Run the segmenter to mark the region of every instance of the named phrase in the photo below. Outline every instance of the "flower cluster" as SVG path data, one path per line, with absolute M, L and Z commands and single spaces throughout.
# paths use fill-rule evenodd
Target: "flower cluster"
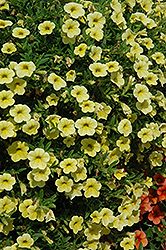
M 0 146 L 2 153 L 0 160 L 0 234 L 0 248 L 4 250 L 29 249 L 35 250 L 44 249 L 76 249 L 83 250 L 142 249 L 147 246 L 151 249 L 165 249 L 165 241 L 166 159 L 166 97 L 165 93 L 166 75 L 166 37 L 165 33 L 166 3 L 161 0 L 129 0 L 87 1 L 83 0 L 73 1 L 30 1 L 0 0 L 0 56 Z

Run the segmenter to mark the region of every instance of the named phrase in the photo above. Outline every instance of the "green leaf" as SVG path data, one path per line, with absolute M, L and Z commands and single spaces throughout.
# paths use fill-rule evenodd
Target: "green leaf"
M 141 241 L 139 244 L 139 250 L 143 250 L 143 246 Z

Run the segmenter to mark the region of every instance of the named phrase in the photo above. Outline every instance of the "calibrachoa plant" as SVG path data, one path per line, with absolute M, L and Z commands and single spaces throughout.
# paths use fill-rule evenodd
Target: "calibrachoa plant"
M 80 0 L 70 1 L 48 0 L 0 0 L 0 148 L 1 152 L 0 163 L 0 249 L 7 250 L 27 249 L 36 250 L 56 249 L 63 250 L 75 249 L 82 250 L 137 249 L 156 250 L 166 249 L 166 223 L 165 219 L 166 203 L 166 63 L 166 2 L 161 0 L 108 0 L 90 1 Z

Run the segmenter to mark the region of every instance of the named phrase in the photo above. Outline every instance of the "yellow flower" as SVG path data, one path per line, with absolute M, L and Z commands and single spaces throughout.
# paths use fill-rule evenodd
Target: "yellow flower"
M 48 77 L 48 82 L 52 84 L 53 84 L 53 88 L 57 91 L 60 90 L 60 89 L 65 87 L 66 86 L 66 82 L 60 77 L 54 73 L 51 73 Z
M 14 94 L 23 95 L 25 92 L 25 87 L 27 86 L 27 82 L 25 80 L 17 78 L 18 77 L 14 77 L 12 82 L 6 84 L 6 85 Z
M 86 48 L 87 50 L 87 45 L 85 43 L 81 43 L 79 46 L 75 47 L 74 52 L 75 55 L 79 55 L 80 57 L 84 57 L 85 56 Z
M 133 188 L 133 194 L 134 194 L 136 198 L 137 200 L 137 198 L 142 196 L 144 189 L 143 191 L 143 186 L 142 186 L 138 183 L 136 183 Z
M 94 112 L 95 108 L 95 103 L 92 101 L 86 100 L 84 101 L 80 103 L 79 102 L 79 106 L 80 106 L 83 113 L 92 112 Z
M 75 36 L 79 35 L 81 31 L 78 27 L 80 26 L 78 25 L 80 25 L 78 21 L 70 19 L 67 19 L 63 25 L 62 26 L 62 31 L 66 33 L 69 38 L 73 38 Z
M 22 131 L 25 133 L 29 135 L 34 135 L 38 133 L 38 128 L 40 127 L 40 123 L 37 121 L 33 119 L 30 119 L 30 120 L 26 122 L 27 123 L 22 126 Z
M 64 9 L 64 10 L 72 16 L 70 17 L 77 18 L 84 15 L 85 13 L 84 8 L 83 10 L 83 6 L 84 5 L 73 2 L 72 2 L 65 4 Z
M 19 247 L 23 248 L 27 248 L 32 249 L 31 247 L 34 243 L 34 241 L 28 233 L 24 233 L 23 235 L 18 237 L 17 240 L 18 245 L 19 243 Z
M 76 36 L 72 37 L 74 38 L 70 38 L 66 35 L 68 34 L 64 32 L 61 32 L 62 41 L 64 44 L 68 44 L 70 42 L 72 44 L 74 44 L 76 41 Z
M 149 19 L 144 13 L 140 12 L 135 12 L 134 14 L 135 20 L 140 21 L 145 25 L 146 25 L 150 22 Z
M 155 28 L 153 27 L 157 27 L 157 25 L 153 19 L 149 18 L 148 18 L 147 22 L 148 20 L 146 27 L 150 29 Z
M 101 147 L 99 143 L 96 141 L 90 138 L 86 138 L 82 140 L 81 139 L 82 148 L 81 146 L 81 151 L 84 150 L 84 154 L 87 154 L 92 157 L 96 156 L 96 153 L 100 151 Z
M 83 217 L 81 216 L 73 216 L 71 219 L 70 224 L 69 222 L 69 227 L 73 230 L 74 234 L 77 234 L 79 230 L 80 232 L 82 229 L 83 228 L 81 224 L 83 223 Z
M 66 176 L 61 176 L 61 178 L 56 180 L 55 183 L 55 184 L 57 187 L 58 192 L 65 192 L 63 191 L 67 192 L 70 192 L 72 189 L 73 181 L 72 179 L 68 179 L 68 177 Z
M 121 4 L 117 1 L 119 0 L 112 0 L 112 1 L 110 5 L 112 9 L 118 11 L 122 11 Z
M 29 35 L 30 33 L 31 32 L 27 29 L 19 28 L 15 28 L 14 30 L 13 28 L 12 35 L 12 36 L 17 38 L 22 39 Z
M 74 143 L 75 139 L 75 138 L 71 136 L 67 136 L 63 141 L 64 145 L 65 143 L 68 148 L 71 146 L 75 145 L 75 141 Z
M 59 97 L 55 96 L 57 95 L 53 93 L 51 95 L 46 97 L 46 101 L 48 102 L 49 106 L 56 106 L 58 103 Z
M 3 45 L 3 46 L 1 50 L 2 52 L 7 54 L 11 54 L 16 51 L 17 51 L 17 49 L 15 45 L 16 44 L 10 43 L 6 43 L 4 44 Z
M 119 148 L 121 152 L 125 151 L 129 151 L 130 149 L 130 139 L 122 136 L 123 137 L 119 137 L 119 138 L 116 143 L 116 144 Z
M 28 178 L 29 182 L 31 188 L 35 188 L 37 186 L 41 188 L 45 186 L 45 182 L 43 181 L 35 181 L 34 178 L 34 174 L 33 176 L 32 171 L 30 171 L 27 175 L 27 180 Z
M 34 180 L 38 182 L 41 181 L 42 181 L 46 182 L 49 178 L 49 176 L 51 172 L 49 168 L 49 167 L 44 168 L 46 169 L 41 169 L 37 168 L 32 170 L 32 175 L 34 176 Z
M 109 225 L 108 224 L 113 222 L 115 218 L 113 215 L 112 209 L 111 211 L 109 208 L 103 208 L 100 212 L 101 217 L 102 215 L 101 221 L 102 223 L 105 227 Z
M 59 121 L 58 125 L 58 129 L 62 132 L 62 136 L 68 136 L 74 133 L 75 132 L 74 121 L 70 119 L 64 118 L 63 118 Z
M 101 29 L 103 28 L 105 23 L 106 23 L 106 21 L 105 16 L 104 18 L 100 12 L 96 12 L 96 11 L 93 13 L 91 13 L 87 15 L 88 24 L 91 29 L 94 25 L 97 29 Z
M 68 198 L 69 196 L 71 200 L 75 197 L 78 196 L 82 196 L 82 194 L 80 190 L 82 189 L 83 185 L 80 183 L 76 184 L 73 184 L 72 188 L 70 192 L 65 192 L 65 194 Z
M 77 169 L 77 165 L 76 167 L 77 163 L 76 159 L 72 158 L 74 159 L 70 158 L 66 158 L 68 159 L 64 159 L 64 160 L 60 162 L 60 167 L 64 170 L 62 171 L 66 174 L 69 174 L 71 172 L 75 172 Z
M 53 22 L 49 21 L 44 21 L 44 22 L 39 24 L 38 29 L 39 29 L 39 33 L 42 35 L 51 34 L 54 28 L 55 28 L 55 24 Z
M 133 41 L 134 43 L 134 40 L 136 36 L 136 35 L 133 31 L 128 28 L 122 35 L 122 40 L 124 41 L 126 38 L 126 43 L 127 45 L 132 43 Z
M 98 46 L 96 47 L 97 46 L 92 46 L 91 49 L 91 53 L 90 51 L 89 56 L 92 60 L 96 62 L 101 59 L 102 49 L 102 48 Z
M 142 84 L 137 84 L 136 83 L 135 88 L 133 92 L 134 97 L 136 97 L 138 101 L 142 103 L 144 101 L 150 99 L 151 95 L 151 93 L 149 91 L 148 87 Z
M 125 82 L 123 78 L 123 73 L 122 73 L 119 71 L 115 72 L 112 72 L 111 75 L 111 81 L 114 83 L 120 88 L 124 85 Z
M 2 139 L 7 139 L 9 137 L 13 137 L 15 132 L 14 131 L 14 126 L 11 122 L 3 121 L 4 120 L 0 121 L 0 137 L 4 138 Z
M 122 230 L 124 226 L 127 226 L 127 222 L 128 223 L 126 219 L 126 215 L 123 213 L 119 214 L 121 215 L 116 216 L 114 221 L 113 222 L 113 227 L 115 227 L 118 231 L 122 231 Z
M 148 70 L 148 64 L 147 63 L 142 61 L 139 61 L 135 63 L 134 66 L 134 70 L 136 71 L 139 78 L 146 77 L 147 77 L 149 73 Z
M 99 240 L 101 236 L 101 225 L 99 224 L 94 223 L 90 224 L 88 228 L 85 229 L 84 233 L 87 238 L 88 241 L 97 240 Z
M 153 167 L 157 166 L 161 166 L 163 163 L 163 158 L 162 154 L 156 151 L 154 151 L 150 154 L 149 159 L 149 160 L 151 164 Z
M 8 213 L 9 213 L 14 210 L 16 206 L 15 202 L 14 202 L 9 198 L 11 197 L 5 196 L 1 199 L 0 200 L 0 214 L 5 213 L 3 212 Z
M 108 72 L 110 73 L 115 72 L 119 70 L 119 63 L 116 61 L 111 61 L 107 63 L 106 64 L 108 68 Z
M 122 213 L 126 215 L 126 217 L 131 215 L 132 213 L 133 208 L 132 204 L 121 204 L 118 208 L 118 212 Z
M 152 48 L 154 48 L 153 40 L 150 38 L 146 38 L 142 39 L 143 46 L 144 44 L 148 50 Z
M 24 121 L 28 121 L 31 117 L 32 116 L 28 113 L 32 110 L 26 105 L 19 104 L 15 105 L 12 108 L 11 107 L 9 112 L 12 117 L 14 117 L 14 121 L 18 123 L 22 123 Z
M 70 81 L 74 82 L 76 77 L 76 74 L 75 70 L 71 70 L 67 72 L 66 75 L 66 81 Z
M 157 75 L 151 72 L 150 72 L 148 76 L 145 78 L 146 82 L 147 83 L 151 86 L 152 85 L 157 85 L 158 83 L 157 84 L 158 76 Z
M 81 117 L 81 119 L 78 119 L 75 123 L 75 125 L 78 130 L 78 134 L 82 136 L 87 135 L 93 135 L 95 132 L 95 128 L 97 127 L 97 123 L 96 120 L 89 117 Z
M 9 10 L 9 4 L 5 1 L 1 0 L 0 5 L 0 10 L 6 9 Z
M 103 34 L 103 30 L 98 28 L 95 26 L 95 27 L 90 29 L 90 37 L 98 41 L 102 40 L 104 35 Z
M 30 161 L 29 166 L 30 164 L 30 167 L 34 169 L 38 168 L 42 170 L 46 168 L 47 167 L 47 163 L 50 159 L 50 157 L 48 153 L 46 152 L 41 148 L 37 148 L 33 151 L 30 151 L 28 154 L 28 158 Z
M 24 78 L 22 77 L 26 76 L 30 77 L 32 75 L 36 68 L 35 64 L 31 61 L 29 62 L 21 62 L 15 66 L 16 73 L 19 78 Z
M 83 166 L 77 166 L 77 170 L 73 173 L 71 173 L 71 175 L 74 179 L 75 182 L 78 182 L 80 180 L 85 180 L 87 177 L 87 169 Z
M 109 165 L 116 161 L 120 162 L 119 161 L 119 159 L 122 153 L 119 149 L 120 148 L 115 148 L 112 150 L 107 152 L 109 152 L 109 153 L 105 161 L 108 162 Z
M 153 133 L 151 129 L 147 128 L 142 128 L 137 134 L 137 135 L 141 140 L 142 143 L 145 143 L 153 140 Z
M 45 217 L 46 221 L 46 223 L 47 223 L 52 220 L 56 221 L 55 216 L 52 210 L 50 208 Z
M 152 3 L 153 5 L 152 1 L 142 0 L 140 2 L 140 4 L 144 11 L 145 10 L 147 12 L 151 12 L 152 10 Z
M 84 247 L 89 247 L 84 249 L 81 248 L 80 250 L 89 250 L 89 249 L 93 250 L 97 250 L 99 243 L 99 241 L 97 240 L 94 240 L 90 241 L 85 241 L 83 244 Z
M 123 240 L 123 241 L 120 242 L 120 246 L 123 247 L 124 250 L 127 250 L 134 249 L 134 245 L 135 241 L 134 239 L 129 237 L 125 237 Z
M 8 26 L 12 26 L 13 23 L 11 21 L 5 20 L 0 19 L 0 28 L 4 29 L 5 28 Z
M 99 224 L 102 218 L 102 215 L 96 210 L 89 216 L 92 218 L 92 222 L 95 223 Z
M 113 10 L 111 17 L 112 21 L 116 23 L 118 25 L 123 22 L 123 15 L 121 10 L 115 10 L 114 12 Z
M 100 120 L 98 119 L 103 119 L 107 120 L 108 115 L 111 111 L 113 109 L 109 106 L 108 106 L 103 102 L 99 103 L 95 102 L 95 113 L 97 113 L 97 119 Z
M 4 175 L 0 175 L 0 190 L 4 190 L 4 189 L 8 191 L 12 190 L 13 186 L 16 182 L 15 178 L 13 177 L 9 174 L 7 173 L 2 174 Z
M 89 178 L 86 180 L 87 181 L 82 184 L 84 185 L 83 188 L 84 192 L 85 190 L 84 195 L 87 198 L 89 198 L 93 196 L 94 197 L 98 197 L 100 193 L 99 190 L 100 190 L 102 186 L 101 183 L 94 178 Z
M 126 176 L 127 174 L 127 172 L 124 172 L 124 169 L 117 169 L 115 170 L 114 171 L 114 176 L 119 180 L 121 180 L 121 178 Z
M 103 77 L 107 75 L 107 70 L 108 68 L 106 64 L 96 63 L 92 63 L 94 64 L 90 64 L 89 68 L 92 72 L 95 77 L 101 77 L 99 76 Z
M 83 86 L 75 85 L 71 91 L 71 95 L 76 98 L 77 102 L 79 102 L 79 103 L 84 101 L 85 99 L 86 101 L 89 97 L 89 95 L 87 93 L 87 89 Z
M 33 204 L 33 203 L 32 199 L 27 199 L 23 201 L 19 206 L 19 211 L 23 214 L 21 215 L 25 218 L 27 218 L 29 214 L 28 211 L 28 207 Z
M 158 64 L 164 64 L 165 62 L 165 57 L 163 53 L 159 52 L 154 52 L 156 53 L 152 55 L 152 57 L 156 62 Z
M 119 133 L 123 134 L 126 138 L 132 131 L 132 127 L 131 123 L 128 119 L 124 119 L 122 120 L 121 120 L 118 126 L 118 129 Z
M 29 148 L 27 143 L 19 141 L 16 141 L 11 144 L 13 145 L 10 145 L 7 149 L 8 154 L 11 156 L 12 161 L 17 162 L 21 160 L 23 160 L 27 159 L 27 156 Z
M 138 110 L 142 111 L 145 115 L 149 113 L 153 110 L 153 107 L 149 104 L 151 104 L 151 100 L 149 99 L 147 100 L 142 101 L 144 102 L 136 102 L 136 106 Z
M 14 71 L 7 68 L 1 68 L 0 71 L 0 84 L 9 83 L 11 83 L 13 80 L 14 75 L 15 75 Z
M 15 100 L 13 98 L 14 94 L 9 90 L 9 91 L 4 90 L 0 92 L 0 107 L 4 109 L 8 107 L 8 106 L 12 106 L 14 104 Z

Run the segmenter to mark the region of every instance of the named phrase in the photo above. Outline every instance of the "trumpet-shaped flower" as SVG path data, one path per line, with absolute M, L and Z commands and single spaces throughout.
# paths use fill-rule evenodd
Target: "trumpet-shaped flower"
M 84 192 L 85 190 L 84 195 L 87 198 L 93 197 L 91 196 L 96 197 L 98 197 L 100 193 L 99 190 L 100 190 L 102 186 L 101 183 L 94 178 L 90 178 L 86 180 L 87 181 L 82 184 L 84 185 L 83 188 Z
M 0 190 L 3 190 L 4 189 L 8 191 L 12 190 L 13 186 L 16 182 L 15 178 L 10 175 L 11 174 L 5 173 L 2 175 L 0 175 Z
M 104 35 L 103 34 L 103 30 L 96 27 L 92 28 L 90 30 L 90 37 L 98 41 L 102 40 Z
M 93 223 L 91 224 L 90 224 L 88 228 L 85 229 L 84 233 L 87 238 L 88 241 L 96 240 L 100 240 L 99 239 L 101 236 L 101 225 L 99 224 Z
M 72 190 L 73 180 L 68 178 L 67 176 L 61 176 L 61 178 L 56 180 L 55 183 L 55 184 L 57 187 L 58 192 L 65 192 L 63 191 L 67 192 L 70 192 Z
M 142 143 L 145 143 L 153 140 L 153 133 L 151 129 L 147 128 L 142 128 L 137 134 L 137 136 L 141 139 Z
M 46 97 L 46 101 L 48 102 L 49 106 L 57 106 L 59 98 L 60 97 L 55 96 L 57 95 L 53 93 L 51 93 L 51 95 Z
M 162 154 L 156 151 L 153 151 L 149 156 L 149 160 L 151 164 L 153 167 L 157 166 L 161 166 L 163 163 L 163 158 Z
M 32 110 L 26 105 L 19 104 L 15 105 L 11 108 L 9 112 L 12 117 L 14 117 L 14 121 L 18 123 L 22 123 L 24 121 L 28 121 L 31 117 L 32 116 L 28 113 Z
M 30 171 L 27 175 L 27 180 L 28 178 L 29 182 L 31 188 L 35 188 L 37 186 L 41 188 L 45 186 L 45 182 L 41 180 L 42 181 L 35 181 L 34 176 L 32 173 L 32 171 Z
M 113 215 L 112 209 L 111 211 L 109 208 L 103 208 L 100 212 L 101 217 L 102 215 L 101 220 L 102 223 L 105 227 L 109 225 L 108 224 L 113 222 L 115 218 Z
M 122 35 L 122 40 L 124 41 L 126 38 L 126 43 L 127 45 L 132 43 L 133 41 L 134 43 L 134 40 L 136 36 L 136 35 L 133 31 L 128 28 Z
M 129 237 L 125 237 L 123 240 L 123 241 L 120 242 L 120 246 L 125 250 L 135 249 L 134 248 L 134 246 L 135 242 L 133 238 Z
M 34 176 L 34 180 L 38 182 L 41 181 L 42 181 L 46 182 L 49 178 L 49 176 L 51 172 L 49 168 L 49 167 L 44 168 L 46 169 L 41 169 L 37 168 L 32 170 L 32 175 Z
M 39 24 L 38 29 L 39 29 L 39 33 L 42 35 L 47 35 L 52 33 L 54 28 L 55 28 L 55 24 L 53 22 L 49 21 L 44 21 L 44 22 Z
M 134 70 L 136 71 L 139 78 L 146 77 L 147 77 L 149 73 L 148 70 L 148 64 L 142 61 L 137 61 L 139 62 L 135 62 L 134 66 Z
M 164 64 L 165 62 L 165 57 L 163 53 L 159 52 L 154 52 L 156 53 L 152 55 L 152 57 L 156 62 L 158 64 Z
M 83 185 L 80 183 L 76 184 L 74 184 L 73 183 L 72 188 L 70 192 L 65 192 L 65 195 L 71 199 L 71 201 L 74 197 L 78 196 L 82 196 L 81 189 L 82 191 Z
M 145 79 L 147 83 L 151 86 L 152 85 L 157 85 L 158 76 L 155 74 L 151 72 L 149 74 Z
M 122 120 L 121 120 L 118 126 L 118 129 L 119 133 L 123 134 L 126 138 L 132 131 L 132 127 L 131 123 L 128 119 L 124 119 Z
M 34 169 L 38 168 L 42 170 L 46 168 L 47 164 L 47 163 L 50 159 L 50 157 L 48 153 L 46 152 L 41 148 L 37 148 L 33 151 L 30 151 L 28 154 L 28 158 L 30 161 L 29 166 L 30 164 L 30 167 Z
M 27 134 L 30 135 L 34 134 L 32 135 L 34 135 L 38 133 L 38 128 L 40 127 L 40 123 L 37 121 L 33 119 L 30 120 L 26 122 L 27 123 L 22 126 L 22 131 Z
M 82 140 L 81 139 L 81 143 L 82 145 L 81 150 L 84 150 L 84 153 L 87 154 L 92 157 L 96 156 L 96 153 L 100 151 L 101 147 L 99 143 L 96 141 L 90 138 L 86 138 Z
M 73 173 L 74 172 L 77 170 L 77 166 L 75 165 L 77 165 L 77 161 L 76 159 L 68 158 L 66 159 L 64 159 L 64 160 L 60 162 L 60 166 L 63 170 L 64 173 L 67 174 L 71 172 Z
M 88 100 L 84 100 L 84 101 L 79 103 L 79 107 L 80 106 L 83 113 L 92 112 L 94 112 L 95 108 L 95 103 L 92 101 Z
M 100 214 L 96 209 L 90 216 L 92 218 L 92 222 L 95 223 L 99 224 L 102 218 L 101 212 Z
M 115 72 L 119 70 L 119 63 L 116 61 L 111 61 L 107 63 L 106 64 L 108 68 L 108 72 L 110 73 Z
M 80 25 L 78 21 L 70 19 L 67 19 L 63 25 L 62 26 L 62 31 L 66 33 L 69 38 L 73 38 L 75 36 L 79 35 L 81 31 L 78 27 L 80 26 L 78 25 Z
M 137 84 L 136 83 L 135 88 L 133 92 L 134 97 L 136 97 L 138 101 L 142 103 L 144 101 L 150 99 L 151 95 L 151 93 L 149 91 L 148 87 L 142 84 Z
M 85 43 L 81 43 L 78 47 L 75 47 L 74 52 L 75 55 L 79 55 L 80 57 L 84 57 L 85 56 L 86 48 L 87 50 L 87 45 Z
M 0 137 L 4 138 L 2 139 L 7 139 L 9 137 L 13 137 L 15 132 L 14 131 L 14 125 L 10 122 L 8 122 L 3 120 L 1 121 L 0 122 Z
M 12 106 L 14 104 L 15 100 L 13 98 L 14 94 L 9 90 L 8 91 L 4 90 L 3 89 L 0 93 L 0 107 L 4 109 L 8 107 L 8 106 Z
M 93 26 L 94 26 L 99 29 L 102 29 L 103 28 L 106 21 L 105 17 L 103 16 L 102 15 L 100 12 L 96 12 L 96 11 L 93 13 L 91 13 L 87 15 L 88 24 L 91 29 Z
M 24 78 L 22 77 L 26 76 L 30 77 L 32 75 L 36 68 L 35 64 L 31 61 L 29 62 L 21 62 L 14 67 L 16 71 L 16 73 L 19 78 Z
M 89 95 L 87 93 L 87 89 L 83 86 L 75 85 L 71 91 L 71 95 L 76 98 L 77 102 L 79 102 L 79 103 L 84 101 L 85 99 L 86 101 L 89 97 Z
M 78 134 L 82 136 L 87 135 L 93 135 L 95 133 L 95 129 L 97 126 L 97 122 L 96 120 L 89 117 L 81 117 L 81 119 L 78 119 L 75 123 L 75 125 L 78 130 Z
M 7 83 L 6 85 L 14 94 L 23 95 L 25 92 L 25 87 L 27 86 L 27 82 L 25 80 L 17 78 L 16 76 L 11 83 Z
M 122 231 L 123 227 L 128 225 L 126 224 L 128 223 L 126 219 L 126 215 L 123 213 L 119 214 L 121 215 L 116 216 L 113 222 L 113 227 L 115 227 L 118 231 Z
M 13 28 L 12 35 L 13 37 L 17 38 L 22 39 L 29 35 L 30 33 L 31 32 L 27 29 L 18 27 L 14 29 Z
M 7 43 L 3 44 L 3 45 L 1 49 L 2 52 L 7 54 L 11 54 L 16 51 L 17 51 L 17 49 L 15 45 L 16 44 L 10 43 Z
M 107 75 L 107 70 L 108 68 L 106 64 L 96 63 L 92 63 L 94 64 L 90 64 L 89 68 L 92 72 L 95 77 L 101 77 L 99 76 L 103 77 Z
M 143 46 L 144 44 L 148 50 L 151 50 L 149 49 L 154 48 L 153 40 L 150 38 L 146 38 L 142 39 Z
M 52 84 L 53 84 L 53 88 L 57 91 L 60 90 L 60 89 L 65 87 L 66 86 L 66 82 L 60 77 L 54 73 L 51 73 L 48 77 L 48 82 Z
M 82 4 L 74 3 L 76 2 L 72 2 L 65 4 L 64 9 L 64 10 L 71 15 L 71 17 L 78 19 L 77 18 L 84 15 L 85 13 L 84 8 L 83 10 L 83 6 Z
M 13 80 L 13 78 L 15 74 L 13 70 L 6 68 L 1 68 L 0 71 L 0 84 L 9 83 L 11 83 Z
M 0 28 L 3 29 L 9 26 L 12 26 L 13 23 L 12 22 L 8 20 L 4 20 L 0 19 Z
M 149 104 L 151 104 L 151 100 L 149 99 L 147 100 L 142 101 L 144 102 L 137 102 L 136 105 L 137 109 L 143 112 L 145 115 L 149 113 L 153 110 L 153 107 Z
M 32 199 L 27 199 L 23 201 L 19 206 L 19 211 L 23 214 L 21 215 L 25 218 L 27 218 L 29 214 L 28 211 L 28 207 L 33 204 L 33 203 Z
M 75 70 L 71 70 L 67 72 L 66 75 L 66 81 L 70 81 L 74 82 L 76 77 L 76 74 Z
M 69 222 L 69 227 L 73 230 L 74 234 L 77 234 L 79 230 L 80 232 L 82 229 L 83 228 L 81 224 L 83 223 L 83 217 L 81 216 L 73 216 L 71 219 L 70 224 Z
M 8 213 L 7 214 L 14 210 L 16 207 L 16 206 L 15 202 L 12 201 L 10 197 L 6 196 L 5 196 L 1 199 L 0 200 L 0 215 L 4 213 Z
M 62 118 L 59 122 L 58 124 L 58 128 L 62 133 L 63 136 L 68 136 L 74 133 L 75 132 L 74 121 L 70 119 L 64 118 Z
M 19 141 L 16 141 L 11 144 L 13 145 L 10 145 L 7 149 L 8 154 L 11 156 L 12 161 L 17 162 L 21 160 L 23 160 L 27 159 L 27 156 L 29 148 L 27 144 L 27 143 Z
M 122 136 L 123 137 L 119 137 L 119 138 L 116 143 L 116 144 L 119 148 L 122 153 L 125 149 L 125 151 L 129 151 L 130 149 L 130 139 Z
M 87 177 L 87 169 L 83 166 L 79 166 L 75 172 L 71 173 L 71 175 L 74 179 L 75 182 L 78 182 L 80 180 L 85 180 Z
M 27 248 L 31 249 L 31 247 L 34 243 L 34 241 L 28 233 L 24 233 L 23 235 L 18 237 L 17 240 L 17 244 L 18 242 L 19 247 L 23 248 Z
M 97 46 L 99 47 L 93 46 L 91 48 L 91 52 L 89 53 L 89 57 L 94 61 L 96 62 L 101 59 L 102 50 L 101 47 Z

